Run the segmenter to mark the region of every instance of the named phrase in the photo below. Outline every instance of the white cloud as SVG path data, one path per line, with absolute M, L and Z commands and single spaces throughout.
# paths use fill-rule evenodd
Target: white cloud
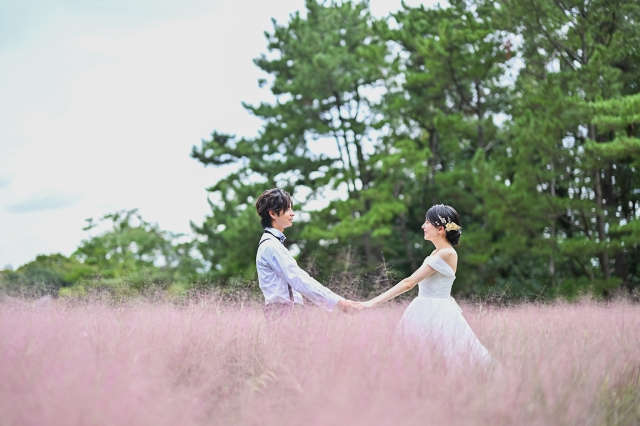
M 76 194 L 58 191 L 38 191 L 37 193 L 33 194 L 26 198 L 11 204 L 4 206 L 8 212 L 20 214 L 38 212 L 45 210 L 53 210 L 67 208 L 79 202 L 82 197 Z
M 2 174 L 2 172 L 0 172 L 0 189 L 7 187 L 11 184 L 12 178 L 10 175 L 6 174 Z

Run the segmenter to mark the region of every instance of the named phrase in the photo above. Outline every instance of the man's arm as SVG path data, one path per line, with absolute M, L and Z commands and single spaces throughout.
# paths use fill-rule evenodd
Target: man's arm
M 295 260 L 286 249 L 278 247 L 269 246 L 265 248 L 263 259 L 267 260 L 276 273 L 285 279 L 291 287 L 302 294 L 314 303 L 322 307 L 328 311 L 332 311 L 336 307 L 344 312 L 354 312 L 360 309 L 355 303 L 344 299 L 327 288 L 314 279 L 305 271 L 300 268 Z

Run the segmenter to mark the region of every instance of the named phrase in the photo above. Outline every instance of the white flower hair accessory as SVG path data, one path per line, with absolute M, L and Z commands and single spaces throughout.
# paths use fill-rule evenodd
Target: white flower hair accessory
M 459 225 L 453 222 L 448 222 L 447 224 L 446 222 L 445 228 L 447 232 L 452 231 L 456 231 L 461 229 L 462 227 Z
M 456 231 L 461 229 L 463 228 L 459 225 L 453 222 L 449 219 L 446 219 L 438 215 L 440 222 L 437 226 L 444 226 L 447 232 L 452 231 Z

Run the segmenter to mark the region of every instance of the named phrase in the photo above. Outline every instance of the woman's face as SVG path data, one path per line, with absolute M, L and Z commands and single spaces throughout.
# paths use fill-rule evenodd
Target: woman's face
M 423 229 L 424 233 L 424 239 L 427 240 L 432 240 L 439 235 L 439 232 L 441 227 L 434 226 L 428 219 L 425 219 L 425 221 L 421 228 Z

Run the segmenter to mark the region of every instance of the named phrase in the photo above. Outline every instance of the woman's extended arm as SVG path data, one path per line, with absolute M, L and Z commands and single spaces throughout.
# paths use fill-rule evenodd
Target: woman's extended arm
M 395 286 L 374 298 L 366 302 L 361 302 L 360 305 L 364 308 L 373 308 L 410 290 L 422 280 L 436 272 L 434 269 L 425 262 L 422 266 L 415 271 L 411 276 L 404 279 L 399 282 Z

